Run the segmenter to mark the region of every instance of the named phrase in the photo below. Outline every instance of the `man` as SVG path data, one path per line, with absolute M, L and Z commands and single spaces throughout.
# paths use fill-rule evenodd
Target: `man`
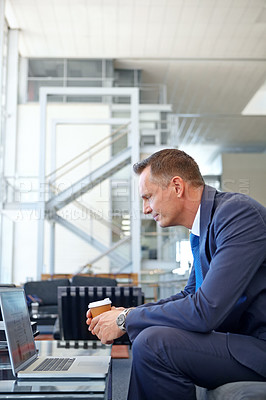
M 195 385 L 212 389 L 225 383 L 239 381 L 266 381 L 266 209 L 254 200 L 242 194 L 217 192 L 214 188 L 205 185 L 197 165 L 191 157 L 182 151 L 174 149 L 167 149 L 158 152 L 134 166 L 134 170 L 140 177 L 139 187 L 143 202 L 143 212 L 151 215 L 163 227 L 182 225 L 191 230 L 191 238 L 197 242 L 193 247 L 194 263 L 187 285 L 183 291 L 167 299 L 137 307 L 132 310 L 114 309 L 93 319 L 87 313 L 89 329 L 101 339 L 103 343 L 110 343 L 115 338 L 121 336 L 124 332 L 121 328 L 126 330 L 133 345 L 133 361 L 128 400 L 159 400 L 168 399 L 188 400 L 196 399 Z

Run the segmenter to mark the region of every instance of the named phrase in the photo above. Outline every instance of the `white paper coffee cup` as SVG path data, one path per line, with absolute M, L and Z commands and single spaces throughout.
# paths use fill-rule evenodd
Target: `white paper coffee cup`
M 90 310 L 93 318 L 102 313 L 107 311 L 111 310 L 111 301 L 109 298 L 105 298 L 105 299 L 98 301 L 94 301 L 96 302 L 89 303 L 88 307 Z

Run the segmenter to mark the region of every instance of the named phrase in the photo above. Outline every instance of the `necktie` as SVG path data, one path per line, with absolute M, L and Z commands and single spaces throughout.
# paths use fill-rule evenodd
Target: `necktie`
M 194 261 L 194 265 L 196 281 L 196 292 L 201 285 L 203 281 L 203 277 L 202 272 L 200 261 L 199 244 L 199 236 L 195 235 L 192 232 L 190 235 L 190 241 L 193 257 Z

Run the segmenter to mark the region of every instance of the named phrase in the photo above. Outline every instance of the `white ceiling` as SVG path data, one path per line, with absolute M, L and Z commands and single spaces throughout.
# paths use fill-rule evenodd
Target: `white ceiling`
M 256 59 L 265 58 L 266 54 L 265 34 L 266 20 L 265 0 L 81 0 L 6 0 L 8 9 L 12 10 L 14 18 L 14 26 L 22 29 L 20 47 L 22 55 L 30 57 L 123 58 L 167 58 L 171 59 L 180 58 L 248 58 Z
M 142 79 L 144 83 L 157 84 L 165 84 L 167 88 L 168 102 L 172 104 L 174 112 L 185 114 L 201 114 L 185 120 L 179 134 L 181 143 L 186 144 L 201 143 L 218 145 L 221 151 L 232 151 L 235 147 L 239 151 L 266 151 L 266 117 L 257 117 L 241 116 L 242 111 L 266 80 L 266 0 L 44 0 L 6 0 L 6 16 L 11 28 L 20 28 L 20 37 L 19 46 L 21 55 L 26 57 L 109 58 L 115 59 L 115 66 L 129 68 L 133 66 L 142 70 Z M 266 115 L 266 109 L 262 114 Z

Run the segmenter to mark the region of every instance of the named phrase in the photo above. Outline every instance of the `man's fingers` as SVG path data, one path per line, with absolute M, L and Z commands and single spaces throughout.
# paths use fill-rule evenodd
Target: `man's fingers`
M 99 316 L 97 316 L 91 319 L 89 326 L 89 330 L 92 331 L 94 329 L 98 322 L 100 318 L 100 314 Z

